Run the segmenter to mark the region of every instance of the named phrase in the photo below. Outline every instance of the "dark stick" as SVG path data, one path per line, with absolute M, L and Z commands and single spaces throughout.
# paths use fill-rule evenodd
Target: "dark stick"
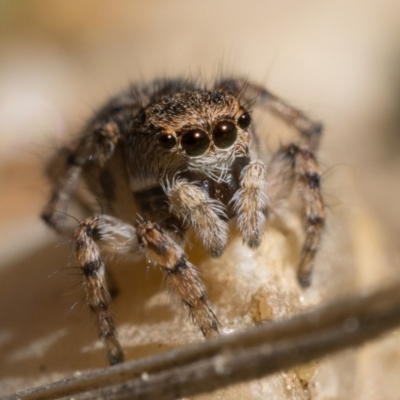
M 365 295 L 344 299 L 314 311 L 280 322 L 264 324 L 248 330 L 154 356 L 104 369 L 92 371 L 75 378 L 71 378 L 8 396 L 3 399 L 54 399 L 74 395 L 74 399 L 79 400 L 95 398 L 120 399 L 157 399 L 164 400 L 204 393 L 236 383 L 258 378 L 298 365 L 340 350 L 359 345 L 376 337 L 386 331 L 400 325 L 400 281 L 396 285 Z

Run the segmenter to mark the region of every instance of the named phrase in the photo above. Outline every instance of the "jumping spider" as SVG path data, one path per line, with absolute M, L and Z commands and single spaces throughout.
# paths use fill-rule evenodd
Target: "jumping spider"
M 177 292 L 204 336 L 209 339 L 218 335 L 218 323 L 207 297 L 207 292 L 195 268 L 190 262 L 182 246 L 187 232 L 192 229 L 211 256 L 218 257 L 223 253 L 228 241 L 228 222 L 233 219 L 241 232 L 244 243 L 253 249 L 260 245 L 267 216 L 274 211 L 275 201 L 285 199 L 295 183 L 302 201 L 304 220 L 305 240 L 298 269 L 298 278 L 301 286 L 308 286 L 325 219 L 325 211 L 320 189 L 319 167 L 314 154 L 318 147 L 323 127 L 264 88 L 240 79 L 219 81 L 211 91 L 200 87 L 194 82 L 176 80 L 156 81 L 150 84 L 136 85 L 112 98 L 88 123 L 76 141 L 60 151 L 56 158 L 62 161 L 62 168 L 57 171 L 50 165 L 53 188 L 52 195 L 42 215 L 46 223 L 62 234 L 68 231 L 65 221 L 70 200 L 77 198 L 77 185 L 81 177 L 91 192 L 101 203 L 103 212 L 82 221 L 74 233 L 76 263 L 83 273 L 88 305 L 96 319 L 100 336 L 104 339 L 110 364 L 123 362 L 123 354 L 109 310 L 110 297 L 106 282 L 102 252 L 125 254 L 141 252 L 164 272 L 167 282 Z M 251 103 L 271 111 L 299 131 L 299 140 L 280 147 L 266 166 L 250 150 L 251 135 L 255 135 L 250 111 L 243 106 Z M 269 198 L 269 190 L 275 193 Z

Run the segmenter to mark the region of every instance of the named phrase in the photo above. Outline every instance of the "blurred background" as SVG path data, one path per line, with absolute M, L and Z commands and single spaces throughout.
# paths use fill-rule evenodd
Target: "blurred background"
M 79 128 L 96 107 L 130 82 L 149 80 L 156 77 L 203 76 L 211 80 L 217 75 L 242 76 L 262 84 L 324 124 L 325 130 L 320 157 L 327 186 L 332 176 L 345 175 L 346 183 L 329 189 L 325 196 L 330 207 L 340 204 L 350 209 L 367 211 L 374 220 L 371 234 L 384 249 L 385 261 L 397 266 L 399 258 L 400 213 L 398 204 L 400 193 L 400 3 L 396 0 L 299 0 L 253 0 L 204 0 L 98 1 L 94 0 L 42 1 L 2 0 L 0 4 L 0 329 L 0 349 L 3 361 L 0 377 L 10 378 L 7 387 L 18 388 L 27 373 L 51 369 L 51 358 L 41 365 L 40 358 L 45 348 L 58 340 L 63 331 L 45 338 L 45 343 L 28 346 L 28 353 L 18 353 L 18 347 L 48 316 L 48 309 L 23 312 L 28 300 L 20 300 L 22 294 L 33 303 L 40 297 L 51 276 L 69 260 L 69 247 L 61 245 L 63 257 L 53 251 L 59 242 L 43 225 L 38 217 L 49 191 L 42 173 L 44 163 L 55 148 Z M 53 303 L 72 304 L 74 295 L 58 296 L 54 293 Z M 61 273 L 49 281 L 63 280 Z M 41 259 L 47 264 L 39 269 Z

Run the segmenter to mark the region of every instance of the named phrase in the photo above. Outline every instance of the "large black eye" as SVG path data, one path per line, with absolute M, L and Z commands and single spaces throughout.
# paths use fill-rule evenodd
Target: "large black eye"
M 239 125 L 241 129 L 247 129 L 251 122 L 251 117 L 249 113 L 248 112 L 244 112 L 239 118 L 238 121 L 238 125 Z
M 176 142 L 176 138 L 171 134 L 162 134 L 158 136 L 158 141 L 160 145 L 160 146 L 166 149 L 171 149 L 175 146 Z
M 182 147 L 188 155 L 193 156 L 198 156 L 203 154 L 208 149 L 209 145 L 209 139 L 207 133 L 199 129 L 194 129 L 187 132 L 183 135 L 181 139 L 181 143 Z
M 235 142 L 237 135 L 237 130 L 236 126 L 233 122 L 229 121 L 220 121 L 215 127 L 213 131 L 213 140 L 215 145 L 220 148 L 227 148 L 231 146 Z

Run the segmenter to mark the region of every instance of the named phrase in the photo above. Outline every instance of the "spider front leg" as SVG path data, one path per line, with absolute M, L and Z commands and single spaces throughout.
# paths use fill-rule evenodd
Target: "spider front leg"
M 211 198 L 205 191 L 193 184 L 182 180 L 177 180 L 169 187 L 165 188 L 170 204 L 170 212 L 188 222 L 194 229 L 205 247 L 213 257 L 217 257 L 222 254 L 226 246 L 228 238 L 228 229 L 227 218 L 224 205 L 217 200 Z
M 105 265 L 100 253 L 100 247 L 114 253 L 118 253 L 125 254 L 130 252 L 137 253 L 139 250 L 136 232 L 135 228 L 129 225 L 124 223 L 116 218 L 104 215 L 89 218 L 81 222 L 75 233 L 75 256 L 77 265 L 81 270 L 83 274 L 87 301 L 90 309 L 96 320 L 100 338 L 104 340 L 106 346 L 108 359 L 110 365 L 114 365 L 123 361 L 123 350 L 117 338 L 115 327 L 109 308 L 111 299 L 106 281 Z
M 293 144 L 281 148 L 275 155 L 268 169 L 267 178 L 269 193 L 271 197 L 271 202 L 275 202 L 287 196 L 296 181 L 298 189 L 302 202 L 302 209 L 304 217 L 303 221 L 303 225 L 305 233 L 305 241 L 302 248 L 301 257 L 298 269 L 298 279 L 301 286 L 308 287 L 311 282 L 311 277 L 315 260 L 319 247 L 325 223 L 326 212 L 320 186 L 320 171 L 318 163 L 313 153 L 310 149 Z
M 242 170 L 240 178 L 240 188 L 235 194 L 232 199 L 237 218 L 238 227 L 242 234 L 244 242 L 251 248 L 256 248 L 260 245 L 266 219 L 265 213 L 267 198 L 264 192 L 265 177 L 266 167 L 259 159 L 251 162 Z
M 174 291 L 178 293 L 185 307 L 187 307 L 195 323 L 206 338 L 211 338 L 218 335 L 218 322 L 216 317 L 207 298 L 207 292 L 194 266 L 187 260 L 187 256 L 179 245 L 163 232 L 157 224 L 150 222 L 144 222 L 138 226 L 137 230 L 138 240 L 143 252 L 150 258 L 150 260 L 160 267 L 165 274 L 168 283 Z

